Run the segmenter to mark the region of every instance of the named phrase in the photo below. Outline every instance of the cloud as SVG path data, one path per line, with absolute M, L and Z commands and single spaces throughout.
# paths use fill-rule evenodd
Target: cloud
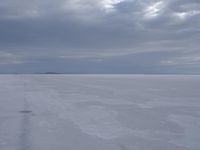
M 173 53 L 178 53 L 180 58 L 199 53 L 200 30 L 200 2 L 196 0 L 120 0 L 47 0 L 43 1 L 39 0 L 1 0 L 0 5 L 0 48 L 4 50 L 4 53 L 8 53 L 22 56 L 27 59 L 50 58 L 69 59 L 92 59 L 107 58 L 130 55 L 135 55 L 139 53 L 148 53 L 150 58 L 144 57 L 146 62 L 151 59 L 149 52 L 156 54 L 153 52 L 163 52 L 164 56 L 168 51 L 172 55 L 166 60 L 161 55 L 157 56 L 163 59 L 156 63 L 165 62 L 174 59 Z M 186 60 L 177 58 L 180 63 Z
M 149 18 L 153 18 L 157 17 L 160 13 L 161 9 L 162 10 L 164 3 L 163 5 L 163 1 L 160 1 L 156 2 L 148 6 L 147 7 L 144 12 L 144 17 L 148 19 Z
M 188 54 L 180 56 L 177 57 L 177 56 L 173 58 L 171 58 L 168 60 L 164 60 L 161 62 L 165 65 L 200 65 L 200 54 L 198 53 L 194 53 L 196 54 Z
M 19 64 L 23 63 L 22 59 L 18 56 L 13 54 L 4 52 L 0 52 L 0 65 L 15 64 Z

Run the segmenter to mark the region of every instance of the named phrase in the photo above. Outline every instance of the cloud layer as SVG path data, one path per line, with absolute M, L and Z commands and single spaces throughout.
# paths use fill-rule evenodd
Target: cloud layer
M 105 60 L 121 59 L 122 62 L 114 62 L 120 66 L 123 62 L 125 66 L 127 61 L 122 61 L 121 58 L 125 57 L 130 60 L 134 59 L 138 54 L 143 55 L 142 60 L 131 61 L 131 65 L 139 68 L 143 64 L 150 61 L 153 54 L 159 54 L 154 59 L 158 61 L 147 68 L 155 68 L 159 65 L 165 67 L 171 66 L 184 68 L 190 68 L 191 65 L 200 65 L 200 51 L 199 47 L 200 35 L 200 1 L 198 0 L 144 0 L 52 0 L 1 0 L 0 5 L 0 51 L 17 57 L 16 59 L 27 64 L 32 63 L 39 59 L 41 64 L 52 59 L 61 61 L 65 60 L 66 62 L 73 59 L 76 63 L 86 59 L 87 61 L 94 60 L 106 61 L 102 63 L 113 63 Z M 8 56 L 1 55 L 1 62 L 5 59 L 8 65 L 9 60 Z M 13 58 L 10 58 L 10 64 L 13 64 Z M 165 57 L 166 53 L 170 54 Z M 192 66 L 191 68 L 199 69 Z

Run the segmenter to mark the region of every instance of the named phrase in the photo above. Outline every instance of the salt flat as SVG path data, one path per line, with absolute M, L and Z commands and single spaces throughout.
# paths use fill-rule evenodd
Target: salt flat
M 200 150 L 200 76 L 168 75 L 0 75 L 0 150 Z

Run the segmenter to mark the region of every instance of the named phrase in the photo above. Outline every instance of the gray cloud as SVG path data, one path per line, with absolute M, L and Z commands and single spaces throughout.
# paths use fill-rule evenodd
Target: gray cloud
M 0 51 L 22 58 L 24 63 L 27 62 L 24 67 L 31 61 L 40 59 L 44 61 L 40 61 L 41 65 L 47 59 L 52 59 L 61 61 L 65 61 L 73 59 L 77 62 L 78 61 L 94 59 L 99 61 L 100 59 L 113 60 L 120 57 L 131 56 L 126 58 L 132 60 L 140 53 L 146 57 L 142 60 L 137 62 L 131 62 L 131 65 L 141 67 L 140 64 L 143 63 L 150 68 L 154 67 L 156 69 L 157 65 L 173 65 L 177 67 L 178 64 L 185 64 L 185 62 L 196 65 L 197 60 L 195 55 L 199 55 L 200 27 L 200 2 L 197 0 L 152 0 L 148 1 L 144 0 L 104 0 L 100 1 L 96 0 L 47 0 L 43 1 L 35 0 L 1 0 L 0 5 Z M 158 60 L 156 65 L 150 62 L 151 56 L 156 53 L 160 53 L 154 59 Z M 168 58 L 163 57 L 169 52 Z M 144 63 L 152 64 L 152 67 Z M 108 64 L 113 62 L 106 61 Z M 127 62 L 123 61 L 125 66 Z M 119 65 L 117 61 L 115 63 Z
M 4 52 L 0 52 L 0 65 L 13 64 L 19 64 L 23 63 L 22 59 L 18 56 L 16 55 L 12 55 L 14 54 Z

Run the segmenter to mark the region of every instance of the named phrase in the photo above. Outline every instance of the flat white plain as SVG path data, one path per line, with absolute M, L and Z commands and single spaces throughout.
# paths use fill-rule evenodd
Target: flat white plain
M 168 75 L 0 75 L 0 150 L 200 150 L 200 145 L 199 141 L 200 137 L 200 76 Z

